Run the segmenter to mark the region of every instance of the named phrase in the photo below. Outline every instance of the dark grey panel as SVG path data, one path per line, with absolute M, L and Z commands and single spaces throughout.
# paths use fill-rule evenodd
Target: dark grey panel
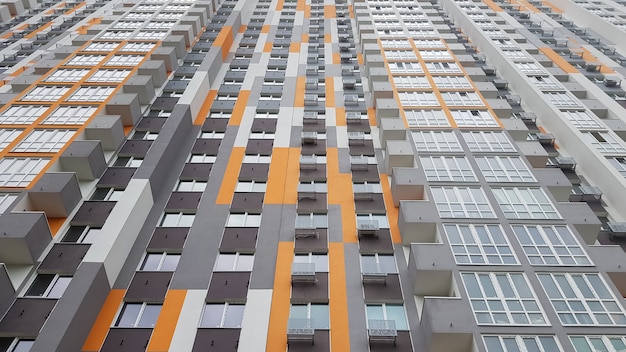
M 121 190 L 125 189 L 135 172 L 137 168 L 113 167 L 109 167 L 104 173 L 102 177 L 98 181 L 97 187 L 102 188 L 112 188 L 116 189 Z
M 299 197 L 297 208 L 298 213 L 326 213 L 328 208 L 327 203 L 327 193 L 317 193 L 314 199 L 307 198 L 303 198 Z
M 374 156 L 375 154 L 372 141 L 366 141 L 368 140 L 364 141 L 364 145 L 350 145 L 349 147 L 350 155 L 357 155 L 355 156 L 361 155 Z
M 73 274 L 76 270 L 90 247 L 90 244 L 78 244 L 56 243 L 48 253 L 38 269 L 39 273 Z
M 3 316 L 5 312 L 13 301 L 13 297 L 15 294 L 15 290 L 9 276 L 7 272 L 4 264 L 0 264 L 0 316 Z
M 254 120 L 253 118 L 253 123 L 251 128 L 251 132 L 265 132 L 274 133 L 276 130 L 277 119 L 263 118 L 255 118 Z
M 147 347 L 153 330 L 152 329 L 138 328 L 111 328 L 105 340 L 100 352 L 110 352 L 133 351 L 145 351 Z M 122 345 L 124 349 L 120 349 Z
M 329 292 L 328 289 L 328 273 L 315 273 L 315 283 L 310 283 L 298 282 L 292 283 L 291 302 L 294 303 L 328 303 Z
M 220 252 L 250 252 L 255 250 L 257 239 L 258 228 L 225 228 L 220 246 Z
M 317 253 L 326 253 L 328 249 L 327 229 L 316 229 L 317 237 L 314 236 L 300 237 L 294 239 L 295 244 L 294 253 L 304 253 L 308 252 Z
M 124 157 L 135 157 L 144 158 L 151 146 L 154 141 L 148 140 L 127 140 L 119 151 L 119 156 Z
M 20 336 L 33 337 L 37 335 L 56 304 L 58 300 L 50 299 L 28 298 L 17 298 L 14 303 L 0 322 L 0 336 Z
M 192 148 L 192 153 L 197 154 L 202 154 L 213 155 L 213 156 L 217 155 L 221 143 L 221 139 L 197 139 Z
M 197 330 L 196 337 L 192 351 L 195 352 L 236 352 L 238 347 L 240 333 L 240 329 L 203 329 L 201 328 Z
M 0 216 L 0 228 L 2 232 L 2 236 L 0 236 L 0 261 L 9 264 L 34 264 L 52 239 L 51 233 L 44 213 L 38 212 L 18 212 L 14 213 L 6 213 Z
M 366 322 L 365 305 L 363 297 L 363 286 L 361 280 L 361 270 L 358 249 L 356 244 L 344 243 L 345 263 L 346 287 L 348 310 L 348 314 L 350 330 L 350 345 L 352 351 L 367 351 L 367 329 Z
M 159 132 L 162 128 L 167 119 L 163 118 L 155 117 L 150 118 L 145 116 L 138 124 L 135 129 L 138 131 Z M 163 98 L 156 98 L 159 99 L 165 99 Z
M 249 139 L 247 145 L 246 154 L 252 155 L 256 154 L 265 155 L 271 155 L 273 147 L 273 140 L 263 140 Z
M 359 237 L 359 248 L 361 253 L 393 253 L 393 245 L 391 239 L 391 235 L 388 229 L 380 229 L 376 235 L 365 235 Z
M 353 182 L 361 183 L 362 182 L 379 182 L 380 180 L 377 165 L 368 165 L 366 170 L 352 170 L 352 176 Z
M 71 221 L 71 226 L 89 226 L 97 228 L 101 228 L 104 224 L 106 220 L 116 203 L 111 201 L 84 201 Z
M 127 302 L 163 302 L 173 274 L 173 272 L 136 272 L 126 293 L 124 300 Z
M 326 155 L 326 141 L 324 140 L 318 140 L 316 144 L 302 144 L 301 149 L 301 154 L 304 155 Z
M 202 131 L 211 132 L 225 132 L 228 126 L 228 123 L 229 119 L 221 118 L 207 118 L 203 124 L 202 129 Z
M 153 111 L 173 111 L 177 104 L 179 99 L 178 97 L 157 97 L 152 105 L 151 104 L 150 110 Z
M 250 272 L 214 272 L 211 280 L 206 298 L 207 302 L 245 302 L 250 281 Z
M 368 200 L 355 200 L 355 208 L 358 213 L 384 213 L 386 209 L 385 206 L 383 194 L 373 194 L 371 200 L 367 199 Z
M 398 331 L 396 336 L 395 343 L 385 342 L 374 342 L 370 343 L 370 352 L 395 352 L 399 351 L 408 352 L 414 351 L 413 350 L 411 343 L 410 333 L 407 331 Z
M 172 192 L 167 204 L 166 205 L 165 210 L 170 211 L 188 211 L 197 209 L 199 203 L 202 196 L 202 192 Z
M 291 240 L 293 237 L 293 225 L 296 219 L 292 216 L 287 216 L 284 212 L 286 207 L 279 205 L 265 205 L 263 210 L 261 224 L 259 231 L 256 251 L 255 256 L 254 268 L 251 279 L 250 288 L 255 289 L 269 289 L 273 287 L 276 263 L 277 247 L 280 236 L 285 236 Z
M 31 352 L 68 351 L 80 351 L 109 293 L 110 288 L 104 267 L 101 263 L 83 263 L 77 270 L 62 297 L 53 311 L 44 327 L 39 334 Z
M 269 170 L 269 164 L 242 164 L 239 175 L 239 181 L 267 181 L 267 178 Z
M 369 303 L 374 302 L 384 302 L 388 303 L 395 302 L 402 302 L 402 293 L 399 280 L 399 276 L 396 274 L 388 274 L 384 283 L 364 283 L 364 289 L 365 301 Z
M 231 212 L 243 212 L 260 213 L 262 209 L 263 205 L 264 193 L 235 193 L 232 200 L 230 210 L 231 208 Z
M 213 164 L 203 163 L 204 164 L 196 163 L 188 163 L 184 165 L 184 166 L 180 176 L 180 180 L 191 180 L 204 181 L 208 180 L 213 166 Z
M 326 164 L 317 164 L 315 170 L 300 170 L 300 181 L 302 182 L 321 181 L 325 182 L 327 180 L 326 171 Z
M 314 123 L 308 122 L 308 121 L 303 124 L 302 128 L 302 132 L 325 132 L 327 128 L 325 124 L 325 120 L 318 120 Z
M 188 234 L 189 228 L 175 227 L 171 228 L 165 227 L 159 227 L 155 229 L 147 248 L 147 251 L 154 251 L 182 250 L 183 247 Z

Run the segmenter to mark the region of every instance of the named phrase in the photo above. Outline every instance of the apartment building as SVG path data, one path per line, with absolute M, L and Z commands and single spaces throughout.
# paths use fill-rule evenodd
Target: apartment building
M 411 1 L 285 0 L 132 0 L 65 1 L 6 0 L 0 6 L 0 264 L 0 351 L 251 351 L 580 352 L 626 350 L 626 117 L 626 93 L 621 86 L 626 70 L 626 2 L 609 0 Z

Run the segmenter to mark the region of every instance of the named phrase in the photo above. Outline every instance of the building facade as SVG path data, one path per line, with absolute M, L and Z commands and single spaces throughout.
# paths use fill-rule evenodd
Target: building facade
M 9 0 L 0 4 L 0 76 L 0 351 L 276 351 L 555 352 L 626 351 L 626 245 L 626 92 L 620 86 L 626 70 L 626 2 L 609 0 L 492 1 L 424 0 L 397 1 L 299 0 L 139 0 L 55 1 Z

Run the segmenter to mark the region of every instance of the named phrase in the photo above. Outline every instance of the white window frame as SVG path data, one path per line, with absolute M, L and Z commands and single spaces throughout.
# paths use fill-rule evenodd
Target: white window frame
M 261 222 L 262 216 L 261 214 L 253 214 L 245 212 L 246 213 L 230 213 L 227 220 L 225 227 L 259 227 Z
M 498 128 L 499 125 L 494 116 L 487 110 L 475 110 L 450 110 L 451 114 L 457 126 L 461 128 L 466 127 L 489 128 Z
M 42 116 L 49 107 L 40 105 L 13 105 L 0 114 L 0 124 L 21 125 L 30 125 Z
M 21 135 L 24 130 L 22 129 L 0 129 L 0 150 L 2 150 L 9 146 L 13 141 L 17 139 L 19 135 Z
M 441 94 L 445 104 L 448 106 L 485 106 L 484 102 L 478 94 L 474 92 L 441 92 Z
M 20 158 L 10 157 L 7 157 L 0 159 L 0 187 L 27 187 L 34 179 L 49 163 L 50 159 L 29 157 Z
M 584 138 L 597 149 L 603 154 L 607 155 L 616 154 L 626 154 L 626 147 L 621 139 L 617 138 L 607 131 L 595 131 L 593 132 L 589 132 L 583 133 Z
M 569 339 L 574 347 L 575 352 L 599 351 L 616 352 L 624 351 L 624 346 L 626 346 L 626 337 L 617 335 L 569 335 Z M 577 341 L 585 344 L 582 347 Z
M 409 331 L 408 320 L 406 314 L 406 310 L 402 304 L 378 303 L 368 303 L 365 308 L 366 314 L 367 326 L 370 327 L 370 321 L 381 320 L 390 320 L 394 321 L 396 330 L 403 331 Z M 392 314 L 389 309 L 393 307 L 395 308 L 399 307 L 400 309 L 401 307 L 403 320 L 399 320 L 394 318 L 399 318 L 398 314 Z M 382 316 L 380 317 L 376 315 L 372 317 L 374 308 L 379 308 L 382 312 Z M 377 318 L 383 318 L 381 319 L 375 319 Z
M 159 221 L 159 226 L 164 227 L 191 227 L 195 219 L 195 213 L 189 213 L 180 212 L 176 213 L 164 213 L 160 222 Z
M 245 304 L 233 303 L 226 302 L 224 303 L 206 303 L 203 309 L 202 316 L 199 323 L 199 328 L 241 328 L 245 311 Z M 214 324 L 208 320 L 208 316 L 214 313 L 210 308 L 221 308 L 221 316 L 219 316 L 219 324 Z M 234 321 L 230 320 L 234 318 Z
M 486 352 L 499 352 L 503 351 L 512 352 L 524 352 L 528 351 L 547 352 L 564 352 L 558 340 L 554 335 L 482 335 L 483 340 Z M 516 347 L 516 351 L 512 349 Z
M 497 218 L 484 192 L 481 187 L 437 186 L 432 186 L 431 191 L 440 217 L 445 218 Z
M 507 219 L 526 219 L 530 220 L 547 219 L 560 219 L 562 218 L 542 188 L 536 187 L 504 187 L 500 188 L 492 188 L 493 193 L 504 214 Z
M 172 272 L 176 270 L 181 257 L 181 253 L 155 252 L 148 252 L 145 256 L 138 270 L 141 271 L 163 271 Z M 152 260 L 156 260 L 156 265 L 153 265 Z
M 60 299 L 67 288 L 71 282 L 72 276 L 63 275 L 55 274 L 38 274 L 25 292 L 23 297 L 36 297 L 56 299 Z M 29 291 L 37 281 L 37 278 L 41 276 L 45 276 L 50 278 L 50 280 L 47 284 L 47 287 L 41 295 L 29 295 L 28 291 Z
M 466 132 L 462 132 L 462 135 L 471 152 L 486 152 L 509 153 L 516 152 L 516 149 L 507 136 L 502 131 L 470 131 Z
M 302 304 L 292 303 L 290 307 L 290 311 L 289 318 L 290 322 L 294 322 L 296 320 L 307 320 L 309 325 L 305 327 L 322 330 L 326 330 L 330 329 L 330 313 L 328 304 L 308 303 Z M 304 317 L 298 316 L 294 316 L 294 310 L 296 309 L 301 310 L 302 306 L 305 310 L 304 313 Z M 316 319 L 320 317 L 320 312 L 323 318 L 328 318 L 323 321 L 319 319 Z M 313 313 L 314 310 L 319 312 L 319 313 Z
M 81 86 L 70 95 L 67 99 L 67 101 L 74 102 L 103 102 L 110 97 L 117 88 L 112 86 Z
M 45 82 L 54 82 L 58 83 L 69 82 L 77 82 L 81 80 L 89 73 L 90 69 L 79 69 L 59 68 L 53 72 L 44 79 Z
M 540 266 L 593 266 L 593 263 L 587 254 L 585 249 L 576 237 L 568 227 L 564 225 L 511 225 L 517 239 L 526 255 L 531 265 Z
M 324 253 L 314 253 L 308 252 L 310 253 L 295 253 L 293 259 L 293 263 L 311 263 L 315 264 L 315 272 L 329 272 L 329 267 L 328 254 Z
M 502 183 L 507 183 L 511 182 L 520 183 L 524 183 L 537 182 L 532 172 L 525 163 L 521 157 L 517 156 L 476 156 L 475 159 L 483 176 L 487 182 Z
M 456 135 L 453 131 L 413 131 L 412 135 L 414 143 L 418 152 L 463 152 L 463 149 Z
M 409 127 L 451 127 L 450 123 L 448 119 L 442 110 L 438 110 L 410 109 L 404 109 L 404 115 L 408 123 Z
M 91 106 L 87 105 L 83 106 L 71 105 L 63 105 L 56 109 L 43 120 L 42 124 L 47 125 L 82 125 L 96 112 L 97 108 L 96 106 Z
M 37 86 L 20 98 L 20 101 L 36 101 L 55 102 L 60 100 L 66 93 L 70 91 L 71 86 Z
M 238 252 L 234 253 L 219 253 L 216 259 L 214 270 L 216 272 L 231 272 L 235 271 L 240 272 L 250 272 L 253 270 L 255 255 L 254 257 L 254 253 L 241 253 Z
M 502 227 L 498 224 L 453 224 L 445 223 L 443 227 L 457 265 L 519 265 L 519 262 L 514 252 Z
M 204 192 L 204 189 L 205 191 L 207 185 L 207 181 L 195 180 L 180 180 L 177 185 L 175 190 L 177 191 L 184 192 Z
M 162 304 L 146 303 L 138 303 L 124 302 L 121 307 L 116 320 L 114 324 L 115 327 L 138 328 L 154 328 L 157 322 L 162 308 Z M 122 321 L 127 310 L 130 306 L 134 307 L 139 306 L 139 310 L 134 318 L 136 318 L 129 324 L 122 324 Z M 142 321 L 147 310 L 153 310 L 157 308 L 158 306 L 158 313 L 154 322 L 148 321 L 147 323 Z M 128 317 L 132 319 L 134 314 Z
M 469 161 L 465 156 L 424 156 L 419 158 L 427 179 L 427 180 L 432 181 L 444 182 L 448 181 L 461 182 L 476 182 L 478 181 Z

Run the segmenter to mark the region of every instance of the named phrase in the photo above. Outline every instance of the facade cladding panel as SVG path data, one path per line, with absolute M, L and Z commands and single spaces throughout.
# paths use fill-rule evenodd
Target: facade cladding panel
M 5 1 L 0 6 L 0 292 L 0 352 L 101 351 L 239 351 L 622 352 L 626 351 L 626 127 L 624 118 L 626 49 L 626 15 L 623 0 L 525 1 L 520 5 L 500 1 L 430 0 L 160 0 L 36 1 Z

